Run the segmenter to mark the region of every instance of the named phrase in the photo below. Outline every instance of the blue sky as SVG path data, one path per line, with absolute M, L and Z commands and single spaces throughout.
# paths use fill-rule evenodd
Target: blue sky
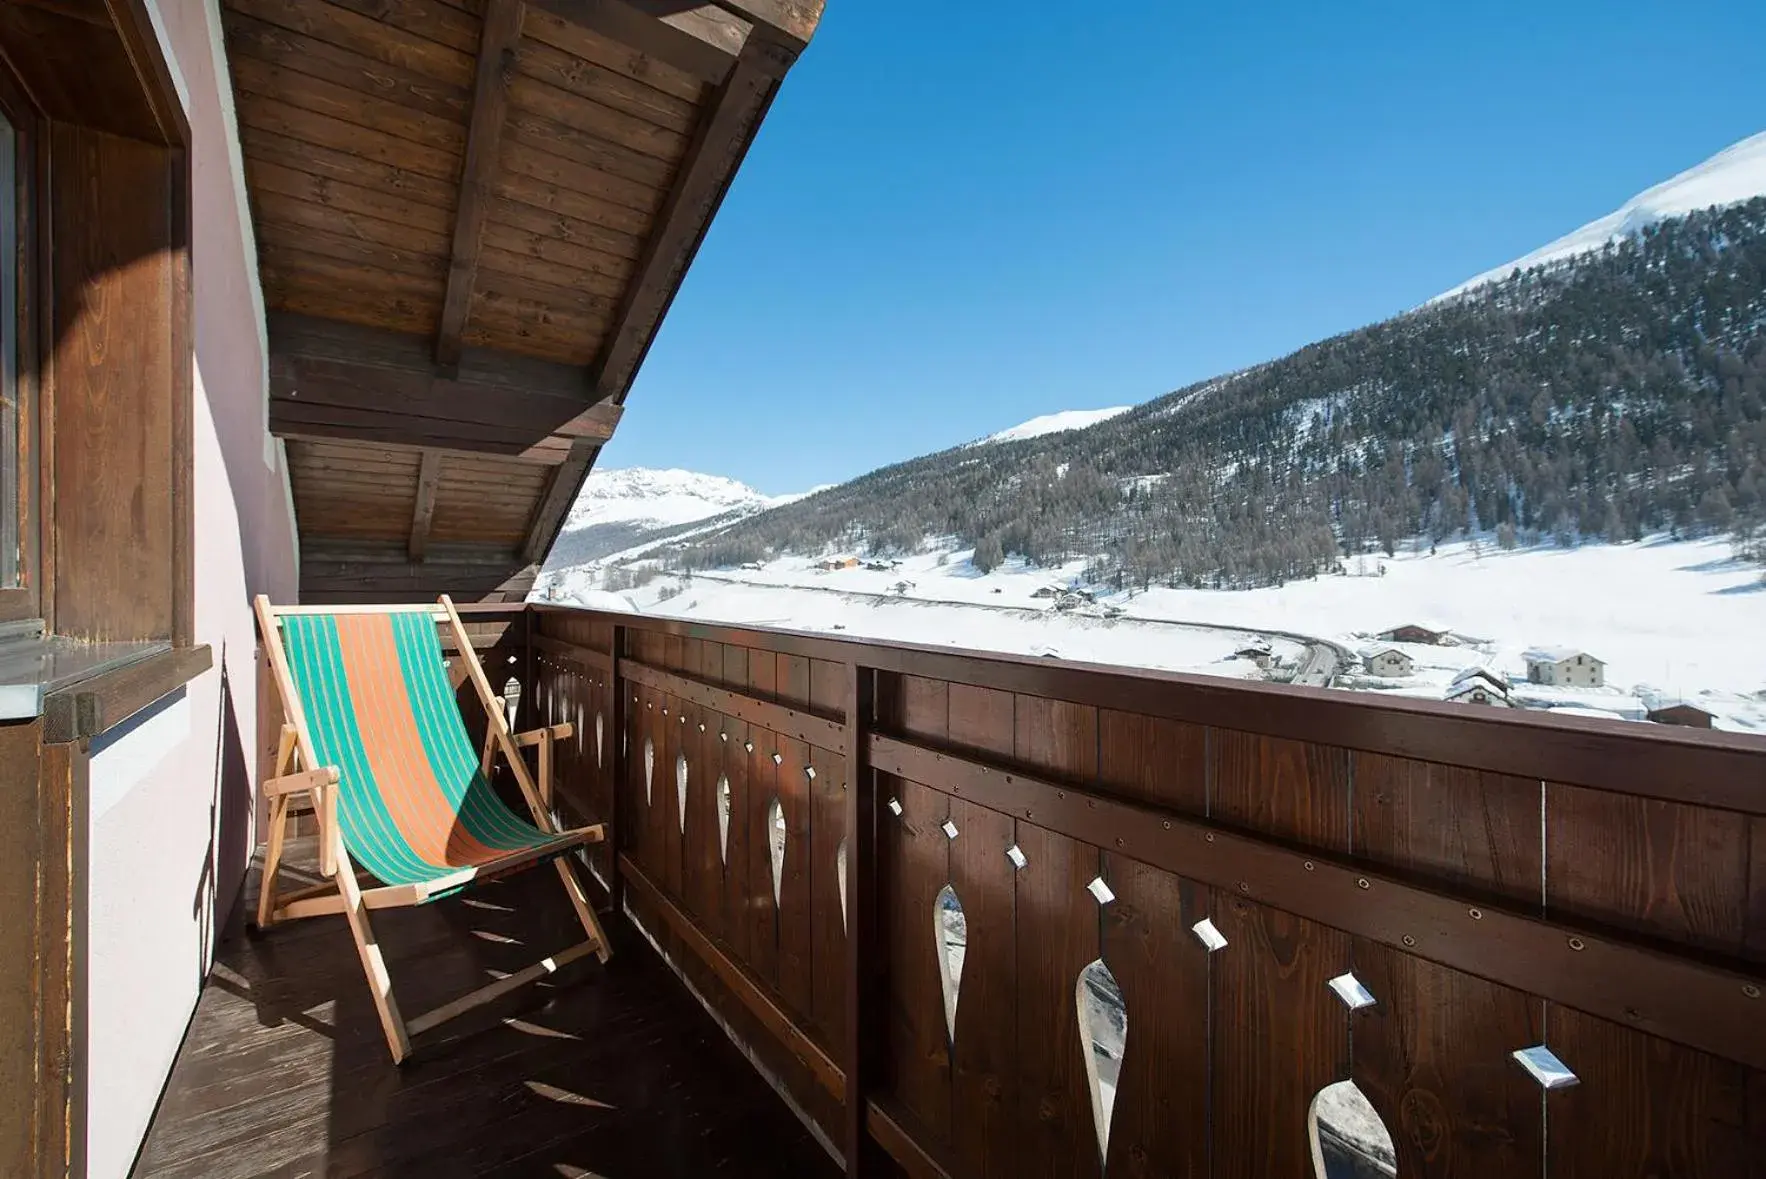
M 960 442 L 1053 410 L 1135 403 L 1403 310 L 1550 240 L 1766 125 L 1766 4 L 1752 3 L 1343 4 L 1029 4 L 982 0 L 831 0 L 819 33 L 784 87 L 658 337 L 600 466 L 677 466 L 731 476 L 772 494 L 800 490 Z

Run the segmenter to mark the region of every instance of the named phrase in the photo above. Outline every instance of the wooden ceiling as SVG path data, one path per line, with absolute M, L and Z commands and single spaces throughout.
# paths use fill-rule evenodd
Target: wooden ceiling
M 637 368 L 780 82 L 818 23 L 822 0 L 222 0 L 225 37 L 269 324 L 272 431 L 287 440 L 303 562 L 303 596 L 312 601 L 408 596 L 441 588 L 467 596 L 518 596 L 522 568 L 543 557 L 601 445 L 611 434 Z

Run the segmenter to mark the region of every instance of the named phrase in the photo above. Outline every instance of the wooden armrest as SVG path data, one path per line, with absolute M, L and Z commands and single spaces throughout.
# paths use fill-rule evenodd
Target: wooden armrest
M 264 794 L 268 799 L 336 784 L 339 778 L 339 771 L 331 766 L 266 780 L 263 784 Z
M 518 747 L 537 745 L 548 733 L 555 740 L 567 739 L 574 734 L 574 725 L 568 721 L 558 724 L 513 735 L 513 742 Z

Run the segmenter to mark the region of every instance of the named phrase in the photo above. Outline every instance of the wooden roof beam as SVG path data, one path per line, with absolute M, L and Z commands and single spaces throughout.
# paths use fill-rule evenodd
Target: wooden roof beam
M 439 451 L 425 450 L 421 455 L 412 525 L 407 546 L 408 556 L 412 562 L 421 562 L 425 556 L 432 524 L 443 455 Z
M 454 225 L 447 285 L 435 348 L 437 361 L 449 367 L 460 363 L 461 339 L 470 311 L 483 227 L 500 156 L 500 142 L 508 108 L 508 86 L 520 37 L 524 8 L 523 0 L 489 0 L 484 11 L 471 114 Z
M 600 442 L 609 438 L 621 414 L 617 405 L 593 403 L 584 393 L 582 368 L 476 349 L 465 349 L 457 370 L 436 363 L 421 337 L 284 313 L 270 315 L 270 426 L 277 435 L 334 438 L 516 456 L 553 465 L 566 461 L 575 438 Z
M 779 86 L 779 82 L 795 56 L 788 47 L 766 35 L 750 38 L 735 67 L 707 107 L 679 168 L 665 204 L 639 258 L 637 268 L 601 352 L 591 370 L 592 396 L 622 402 L 688 267 Z
M 716 6 L 755 25 L 769 30 L 794 53 L 801 53 L 813 36 L 824 10 L 824 0 L 714 0 Z
M 530 563 L 544 559 L 574 500 L 577 492 L 600 449 L 599 443 L 586 439 L 577 439 L 572 445 L 569 458 L 554 470 L 552 479 L 545 495 L 534 514 L 520 552 L 521 560 Z

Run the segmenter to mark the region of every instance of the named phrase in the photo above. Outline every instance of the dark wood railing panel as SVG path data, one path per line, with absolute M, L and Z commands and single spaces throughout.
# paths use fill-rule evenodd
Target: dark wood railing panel
M 898 817 L 890 807 L 879 828 L 881 934 L 887 963 L 888 1036 L 884 1081 L 903 1109 L 942 1145 L 950 1143 L 952 1114 L 949 1044 L 934 926 L 936 900 L 949 875 L 949 842 L 940 827 L 949 817 L 948 796 L 909 780 L 879 773 L 878 796 L 887 808 L 891 800 L 902 808 Z
M 1334 929 L 1234 895 L 1217 903 L 1213 920 L 1228 944 L 1215 958 L 1212 981 L 1213 1174 L 1219 1179 L 1260 1179 L 1269 1175 L 1306 1175 L 1311 1165 L 1311 1145 L 1306 1132 L 1308 1110 L 1318 1090 L 1349 1073 L 1349 1016 L 1326 982 L 1351 968 L 1349 938 Z
M 1376 863 L 1410 871 L 1454 889 L 1466 888 L 1499 897 L 1525 911 L 1540 912 L 1543 904 L 1542 787 L 1540 781 L 1357 751 L 1352 758 L 1354 793 L 1352 844 L 1356 854 Z
M 1171 1176 L 1175 1179 L 1201 1179 L 1209 1174 L 1210 1130 L 1210 993 L 1213 958 L 1191 932 L 1192 925 L 1212 915 L 1215 895 L 1207 887 L 1119 855 L 1107 854 L 1107 875 L 1117 900 L 1103 911 L 1103 958 L 1122 989 L 1129 1027 L 1110 1135 L 1110 1174 L 1120 1176 Z
M 1548 1007 L 1545 1041 L 1577 1070 L 1581 1084 L 1549 1097 L 1546 1174 L 1554 1179 L 1628 1175 L 1693 1175 L 1740 1179 L 1757 1175 L 1766 1151 L 1765 1071 L 1750 1072 L 1739 1066 L 1558 1005 Z
M 1380 1001 L 1353 1015 L 1353 1078 L 1391 1132 L 1400 1175 L 1491 1176 L 1536 1179 L 1542 1173 L 1544 1128 L 1539 1087 L 1509 1058 L 1510 1047 L 1544 1043 L 1544 1003 L 1536 998 L 1358 937 L 1352 947 L 1355 974 Z
M 1197 816 L 1208 814 L 1209 792 L 1209 743 L 1212 734 L 1206 727 L 1168 719 L 1106 709 L 1099 712 L 1099 789 L 1105 793 Z
M 1010 816 L 951 797 L 947 816 L 960 833 L 949 845 L 948 877 L 965 913 L 966 948 L 956 1032 L 951 1050 L 952 1154 L 967 1175 L 1007 1174 L 1017 1148 L 1018 1087 L 1017 1072 L 1018 1026 L 999 1015 L 1015 1006 L 1019 946 L 1016 922 L 1016 871 L 1004 850 L 1016 844 L 1016 825 Z
M 1751 824 L 1748 816 L 1549 783 L 1545 787 L 1545 884 L 1548 909 L 1561 918 L 1585 918 L 1729 956 L 1754 955 L 1757 961 L 1766 959 L 1747 945 L 1751 906 L 1756 924 L 1766 917 L 1766 897 L 1750 893 Z
M 1350 851 L 1350 787 L 1348 750 L 1339 748 L 1233 730 L 1215 730 L 1211 735 L 1211 774 L 1210 815 L 1246 830 L 1274 836 L 1310 847 L 1341 854 Z
M 1102 1174 L 1085 1061 L 1091 1047 L 1082 1040 L 1075 999 L 1081 971 L 1100 956 L 1100 907 L 1086 887 L 1101 871 L 1101 853 L 1097 848 L 1025 821 L 1016 821 L 1016 841 L 1027 861 L 1016 875 L 1016 990 L 1018 1138 L 1019 1158 L 1013 1174 L 1088 1179 Z M 1055 729 L 1049 752 L 1065 751 L 1070 757 L 1084 755 L 1065 741 L 1081 721 Z M 967 1120 L 973 1111 L 958 1108 L 952 1118 Z
M 565 711 L 598 669 L 620 691 L 630 738 L 616 834 L 643 886 L 633 908 L 668 929 L 665 948 L 836 1142 L 868 1131 L 914 1174 L 1306 1176 L 1313 1168 L 1307 1114 L 1320 1087 L 1352 1077 L 1391 1131 L 1401 1174 L 1559 1176 L 1687 1173 L 1740 1179 L 1766 1150 L 1766 975 L 1766 746 L 1745 739 L 1536 718 L 1496 718 L 1467 709 L 765 631 L 538 608 L 531 625 L 542 708 Z M 1106 1157 L 1100 1157 L 1075 995 L 1081 970 L 1100 957 L 1121 986 L 1129 1023 Z M 854 764 L 864 766 L 874 837 L 875 944 L 851 948 L 837 880 Z M 946 1031 L 934 904 L 948 883 L 964 909 L 966 942 L 954 1040 Z M 1545 1042 L 1581 1077 L 1581 1086 L 1544 1094 L 1509 1053 Z M 861 1024 L 875 1025 L 874 1061 L 848 1095 L 841 1062 L 856 1059 L 851 990 Z M 1352 969 L 1377 1002 L 1351 1014 L 1325 983 Z M 774 799 L 786 823 L 785 872 L 775 904 L 769 847 Z M 852 677 L 875 680 L 875 722 L 848 723 Z M 728 779 L 733 810 L 726 857 L 716 831 L 718 781 Z M 1190 928 L 1207 915 L 1229 942 L 1211 955 Z M 595 778 L 582 743 L 560 762 L 570 779 Z M 676 755 L 689 764 L 684 826 L 676 786 Z M 876 963 L 877 988 L 851 986 L 859 961 Z M 1101 905 L 1084 886 L 1100 875 L 1116 896 Z M 830 1095 L 849 1096 L 857 1113 L 829 1110 Z M 652 748 L 649 802 L 644 795 L 644 742 Z M 604 643 L 572 664 L 570 644 Z
M 813 746 L 805 746 L 814 776 L 807 779 L 810 814 L 808 846 L 810 861 L 811 1012 L 823 1043 L 835 1051 L 846 1042 L 846 943 L 849 915 L 843 914 L 843 883 L 839 865 L 849 836 L 846 811 L 847 773 L 844 754 Z

